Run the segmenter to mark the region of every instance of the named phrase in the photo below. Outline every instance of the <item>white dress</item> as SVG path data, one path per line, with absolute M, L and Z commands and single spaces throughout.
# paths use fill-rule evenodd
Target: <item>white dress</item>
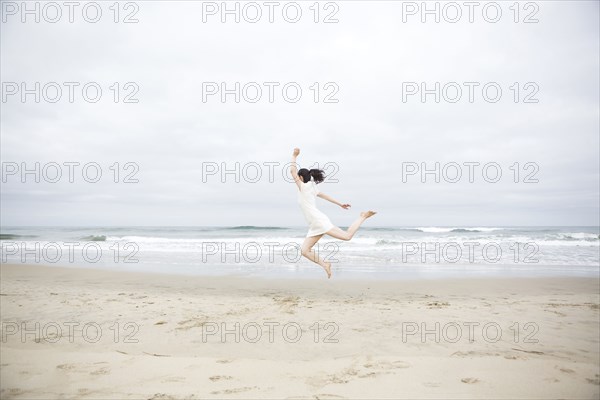
M 319 192 L 316 183 L 312 179 L 307 183 L 300 182 L 301 188 L 298 193 L 298 201 L 304 215 L 309 225 L 309 230 L 306 237 L 317 236 L 325 233 L 335 226 L 332 223 L 326 215 L 317 209 L 316 204 L 316 196 Z

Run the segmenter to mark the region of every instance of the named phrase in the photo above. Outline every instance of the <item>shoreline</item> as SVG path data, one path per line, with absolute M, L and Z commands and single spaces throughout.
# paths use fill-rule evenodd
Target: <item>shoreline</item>
M 359 270 L 353 271 L 351 266 L 346 266 L 341 270 L 335 270 L 337 265 L 333 264 L 331 281 L 392 281 L 415 282 L 421 281 L 497 279 L 565 279 L 573 278 L 590 279 L 600 279 L 600 267 L 584 265 L 537 265 L 529 267 L 502 264 L 486 265 L 437 265 L 425 264 L 409 265 L 402 267 L 387 267 L 387 269 Z M 115 264 L 109 265 L 79 264 L 23 263 L 7 262 L 0 265 L 10 268 L 46 268 L 58 270 L 81 271 L 90 271 L 121 274 L 143 274 L 192 278 L 216 278 L 231 279 L 311 281 L 327 280 L 325 273 L 319 265 L 304 265 L 299 268 L 274 268 L 262 271 L 233 269 L 229 265 L 219 271 L 219 265 L 215 265 L 213 269 L 174 268 L 170 271 L 142 264 L 133 269 L 131 264 L 124 268 Z
M 88 399 L 243 398 L 349 398 L 597 398 L 600 393 L 599 331 L 600 281 L 596 278 L 476 278 L 425 280 L 333 280 L 189 276 L 133 272 L 3 264 L 0 268 L 0 302 L 2 317 L 1 397 L 9 399 L 76 398 Z

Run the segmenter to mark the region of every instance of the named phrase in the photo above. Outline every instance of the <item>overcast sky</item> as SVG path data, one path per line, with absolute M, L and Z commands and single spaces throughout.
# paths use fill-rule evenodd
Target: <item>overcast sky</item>
M 294 147 L 301 147 L 300 167 L 324 166 L 337 182 L 323 182 L 320 190 L 353 206 L 350 212 L 320 200 L 321 207 L 337 225 L 347 226 L 361 210 L 372 209 L 380 212 L 372 226 L 599 225 L 599 10 L 597 1 L 538 1 L 527 9 L 521 1 L 517 24 L 511 2 L 500 2 L 502 15 L 496 24 L 484 20 L 481 7 L 475 8 L 471 24 L 466 6 L 459 22 L 435 21 L 431 14 L 423 24 L 419 10 L 411 16 L 409 4 L 398 1 L 344 1 L 321 3 L 317 24 L 311 2 L 299 2 L 302 14 L 298 23 L 287 22 L 282 16 L 283 2 L 274 10 L 274 23 L 268 21 L 269 8 L 260 3 L 263 17 L 255 23 L 209 14 L 211 4 L 199 2 L 137 1 L 137 9 L 120 4 L 119 20 L 132 13 L 137 23 L 114 22 L 113 2 L 101 2 L 102 16 L 98 23 L 85 22 L 78 7 L 70 24 L 66 6 L 60 22 L 34 21 L 30 14 L 23 24 L 20 11 L 3 1 L 1 32 L 1 156 L 4 172 L 16 165 L 80 162 L 69 184 L 66 165 L 59 183 L 36 182 L 31 174 L 21 183 L 21 171 L 3 177 L 1 200 L 1 225 L 237 225 L 296 226 L 304 224 L 293 185 L 282 178 Z M 29 90 L 56 81 L 62 89 L 62 98 L 56 102 L 11 93 L 24 82 Z M 255 104 L 256 86 L 246 86 L 246 96 L 236 103 L 233 96 L 207 95 L 205 82 L 225 83 L 229 90 L 256 81 L 263 95 Z M 423 165 L 432 170 L 437 162 L 446 173 L 438 184 L 430 173 L 423 184 L 420 171 L 403 179 L 403 169 Z M 429 90 L 453 82 L 437 104 L 432 93 L 422 103 L 420 94 L 407 94 L 423 82 Z M 97 184 L 84 181 L 80 165 L 94 162 L 101 166 L 103 176 Z M 92 81 L 102 88 L 102 96 L 96 104 L 83 99 L 81 87 Z M 234 169 L 236 163 L 246 167 L 237 184 L 235 174 L 202 176 L 214 166 Z M 502 177 L 494 184 L 482 177 L 482 165 L 500 166 Z M 281 88 L 289 82 L 288 96 L 295 97 L 295 85 L 303 90 L 298 102 L 286 101 Z M 488 83 L 488 95 L 493 99 L 497 86 L 503 90 L 498 102 L 485 101 L 481 88 Z M 262 166 L 262 178 L 256 182 L 244 181 L 243 173 L 254 179 L 257 164 Z M 78 82 L 71 104 L 65 82 Z M 462 178 L 453 184 L 456 163 L 462 167 Z M 474 183 L 468 181 L 468 163 L 474 163 Z M 114 163 L 119 162 L 119 184 L 113 181 Z M 288 20 L 296 17 L 293 4 L 286 9 Z M 246 18 L 254 18 L 256 8 L 246 7 Z M 474 82 L 473 103 L 465 82 Z M 120 102 L 113 101 L 115 82 L 119 88 Z M 130 171 L 138 183 L 122 182 Z M 269 86 L 263 83 L 272 82 L 274 101 L 269 103 Z M 455 9 L 445 8 L 447 19 L 454 18 Z M 463 96 L 452 104 L 458 85 Z M 46 19 L 54 18 L 55 11 L 47 7 Z M 47 86 L 46 98 L 54 97 L 52 86 Z M 127 93 L 138 103 L 123 103 Z M 490 181 L 496 174 L 492 167 L 486 176 Z M 135 163 L 140 169 L 125 168 L 125 163 Z M 495 10 L 488 7 L 488 19 L 494 18 Z M 338 23 L 322 22 L 328 15 Z M 273 165 L 273 183 L 267 165 Z M 527 16 L 538 23 L 523 23 Z

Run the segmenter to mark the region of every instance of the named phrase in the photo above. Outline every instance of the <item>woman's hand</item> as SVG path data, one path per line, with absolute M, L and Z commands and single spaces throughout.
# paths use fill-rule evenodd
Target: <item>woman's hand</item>
M 352 206 L 349 204 L 341 204 L 340 206 L 345 209 L 348 209 Z
M 295 148 L 293 152 L 293 156 L 296 157 L 300 154 L 300 150 L 299 148 Z

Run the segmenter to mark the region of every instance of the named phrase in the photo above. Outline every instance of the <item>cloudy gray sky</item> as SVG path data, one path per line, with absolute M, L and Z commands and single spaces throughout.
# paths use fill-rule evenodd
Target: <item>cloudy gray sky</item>
M 472 24 L 465 5 L 459 22 L 451 23 L 457 9 L 440 2 L 440 22 L 418 10 L 412 15 L 410 1 L 346 1 L 320 2 L 317 16 L 312 2 L 298 2 L 302 14 L 295 24 L 283 18 L 294 19 L 296 5 L 280 1 L 269 23 L 269 7 L 258 1 L 263 16 L 256 24 L 243 19 L 253 19 L 257 8 L 238 1 L 242 18 L 236 23 L 233 15 L 209 14 L 213 3 L 190 1 L 140 1 L 120 4 L 117 24 L 111 2 L 99 2 L 103 14 L 97 23 L 87 22 L 77 7 L 69 24 L 67 7 L 58 23 L 47 22 L 56 15 L 52 8 L 40 9 L 39 24 L 28 14 L 22 23 L 20 3 L 2 1 L 1 48 L 1 157 L 5 174 L 1 194 L 1 224 L 11 225 L 304 225 L 296 200 L 296 187 L 282 178 L 294 147 L 301 147 L 300 166 L 324 166 L 337 182 L 323 182 L 321 190 L 353 206 L 350 212 L 322 202 L 321 207 L 337 225 L 348 225 L 359 210 L 374 209 L 380 213 L 371 225 L 477 225 L 599 225 L 599 8 L 597 1 L 551 1 L 521 2 L 517 16 L 511 2 L 497 2 L 502 13 L 496 24 L 484 20 L 483 3 L 474 10 Z M 22 183 L 22 166 L 32 169 L 37 161 L 53 177 L 52 163 L 63 165 L 60 182 L 37 182 L 31 173 Z M 230 93 L 223 103 L 219 93 L 202 98 L 208 81 L 234 89 L 236 82 L 247 89 L 238 104 Z M 403 170 L 415 166 L 434 169 L 437 162 L 445 173 L 437 184 L 432 173 L 423 179 L 419 171 L 403 178 Z M 83 180 L 81 165 L 97 162 L 103 176 L 96 184 Z M 83 99 L 82 86 L 92 81 L 102 89 L 102 97 L 95 103 Z M 497 183 L 486 182 L 481 172 L 484 165 L 499 167 L 503 175 Z M 37 81 L 47 89 L 37 104 L 32 93 L 21 99 L 22 82 L 31 90 Z M 407 94 L 410 87 L 432 89 L 440 82 L 440 103 L 435 102 L 435 95 Z M 73 183 L 68 182 L 66 162 L 77 162 Z M 297 102 L 285 99 L 281 89 L 288 83 L 287 99 L 296 96 L 294 86 L 303 90 Z M 135 162 L 137 183 L 122 182 Z M 232 170 L 240 164 L 240 182 L 233 173 L 220 177 L 222 167 Z M 65 82 L 78 82 L 71 104 Z M 50 81 L 62 88 L 62 98 L 52 104 L 55 93 Z M 466 163 L 476 163 L 471 184 Z M 462 169 L 462 178 L 453 184 L 457 163 Z M 495 19 L 495 8 L 488 5 L 486 18 Z M 261 165 L 262 178 L 253 183 L 257 165 Z M 220 169 L 215 175 L 202 176 L 215 165 Z M 502 91 L 497 103 L 491 101 L 498 86 Z M 462 90 L 462 98 L 452 103 L 457 87 Z M 252 104 L 258 85 L 263 96 Z M 122 102 L 129 93 L 138 103 Z M 273 82 L 273 103 L 266 82 Z M 473 82 L 473 103 L 466 82 Z M 490 168 L 486 177 L 492 181 L 496 169 Z M 128 14 L 138 23 L 122 23 Z M 94 18 L 94 8 L 87 8 L 87 18 Z M 120 171 L 117 184 L 113 182 L 115 168 Z M 121 98 L 113 102 L 117 86 Z M 270 183 L 268 164 L 275 175 Z M 324 23 L 326 16 L 339 22 Z M 486 83 L 488 99 L 481 92 Z

